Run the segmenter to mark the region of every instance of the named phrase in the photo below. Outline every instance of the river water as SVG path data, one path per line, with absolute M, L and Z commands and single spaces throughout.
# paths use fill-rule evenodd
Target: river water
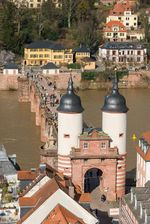
M 37 167 L 39 163 L 39 150 L 42 143 L 40 141 L 40 128 L 35 126 L 35 114 L 30 112 L 30 103 L 19 103 L 17 100 L 17 92 L 13 91 L 1 91 L 0 94 L 0 144 L 4 144 L 4 145 L 9 155 L 10 154 L 17 153 L 17 160 L 22 169 L 28 169 L 32 167 Z M 127 143 L 127 151 L 128 155 L 127 160 L 127 171 L 131 170 L 135 168 L 136 160 L 136 154 L 135 147 L 138 141 L 133 141 L 131 137 L 134 132 L 140 138 L 141 133 L 150 129 L 150 89 L 133 89 L 129 90 L 125 89 L 119 91 L 125 96 L 129 110 L 128 115 Z M 106 91 L 104 90 L 87 90 L 85 91 L 80 91 L 79 94 L 81 98 L 84 109 L 84 119 L 88 125 L 95 127 L 101 127 L 101 108 L 103 104 Z

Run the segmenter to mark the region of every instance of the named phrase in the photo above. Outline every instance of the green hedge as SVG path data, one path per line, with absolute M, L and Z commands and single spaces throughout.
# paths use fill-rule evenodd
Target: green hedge
M 81 76 L 82 74 L 82 79 L 85 80 L 94 80 L 96 78 L 97 74 L 96 72 L 86 71 L 82 72 Z
M 82 77 L 82 80 L 93 80 L 104 81 L 104 82 L 109 80 L 111 77 L 112 76 L 113 76 L 115 72 L 110 70 L 105 70 L 107 71 L 99 72 L 89 71 L 85 71 L 81 73 Z M 120 79 L 124 77 L 122 76 L 128 75 L 128 70 L 124 70 L 120 71 L 117 71 L 118 79 Z
M 81 69 L 81 65 L 78 63 L 71 63 L 73 64 L 69 64 L 66 66 L 70 69 Z

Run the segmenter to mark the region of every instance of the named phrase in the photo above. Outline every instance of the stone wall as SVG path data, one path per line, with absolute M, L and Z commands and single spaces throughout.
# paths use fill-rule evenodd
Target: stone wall
M 17 79 L 19 75 L 3 75 L 1 72 L 0 77 L 0 90 L 17 90 L 18 88 L 18 83 Z
M 29 84 L 29 80 L 25 77 L 21 76 L 23 77 L 19 76 L 17 82 L 18 80 L 18 101 L 21 102 L 28 102 L 30 101 L 29 88 L 30 88 Z
M 43 76 L 48 78 L 49 79 L 53 81 L 51 82 L 56 82 L 56 85 L 57 89 L 67 89 L 69 77 L 70 77 L 70 73 L 68 72 L 60 72 L 59 74 L 55 74 L 43 75 Z M 76 88 L 80 88 L 81 78 L 81 73 L 73 72 L 71 73 L 73 80 L 75 89 Z

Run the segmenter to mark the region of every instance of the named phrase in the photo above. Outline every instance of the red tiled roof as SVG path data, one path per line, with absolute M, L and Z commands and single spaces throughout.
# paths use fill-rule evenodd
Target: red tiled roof
M 57 183 L 54 178 L 52 179 L 51 179 L 40 188 L 33 196 L 29 198 L 24 196 L 19 198 L 20 207 L 26 205 L 27 207 L 27 203 L 28 201 L 28 206 L 35 206 L 27 212 L 18 223 L 19 224 L 20 224 L 25 220 L 38 208 L 42 205 L 44 201 L 48 198 L 59 189 L 59 187 Z
M 106 23 L 104 30 L 104 32 L 108 32 L 113 31 L 113 26 L 118 26 L 119 28 L 119 32 L 126 32 L 126 28 L 123 24 L 123 23 L 119 21 L 114 20 L 112 21 L 108 21 L 110 22 Z
M 79 218 L 72 213 L 62 206 L 58 204 L 50 213 L 48 217 L 41 223 L 44 224 L 51 224 L 49 223 L 58 224 L 69 224 L 67 223 L 76 224 L 78 222 L 80 224 L 85 224 L 82 219 Z
M 131 11 L 132 10 L 128 0 L 124 3 L 117 3 L 115 4 L 113 9 L 111 10 L 110 11 L 109 15 L 117 15 L 115 16 L 123 15 L 125 11 Z
M 25 171 L 27 170 L 23 171 L 19 171 L 17 172 L 18 178 L 18 180 L 34 180 L 38 174 L 37 174 L 36 170 L 35 172 L 31 171 Z

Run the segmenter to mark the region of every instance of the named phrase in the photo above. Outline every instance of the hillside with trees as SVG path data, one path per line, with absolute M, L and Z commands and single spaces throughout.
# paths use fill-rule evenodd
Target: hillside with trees
M 99 25 L 105 21 L 107 10 L 105 14 L 103 7 L 98 10 L 95 7 L 95 0 L 63 0 L 63 4 L 62 9 L 56 8 L 55 7 L 51 0 L 44 3 L 40 9 L 29 9 L 23 5 L 19 9 L 12 3 L 6 0 L 4 1 L 2 0 L 0 3 L 0 25 L 1 23 L 0 32 L 0 39 L 1 49 L 11 50 L 13 52 L 21 55 L 23 52 L 23 46 L 36 40 L 43 40 L 47 39 L 53 41 L 61 41 L 65 43 L 71 47 L 73 47 L 82 43 L 88 47 L 94 49 L 98 46 L 102 39 L 102 35 L 99 31 Z

